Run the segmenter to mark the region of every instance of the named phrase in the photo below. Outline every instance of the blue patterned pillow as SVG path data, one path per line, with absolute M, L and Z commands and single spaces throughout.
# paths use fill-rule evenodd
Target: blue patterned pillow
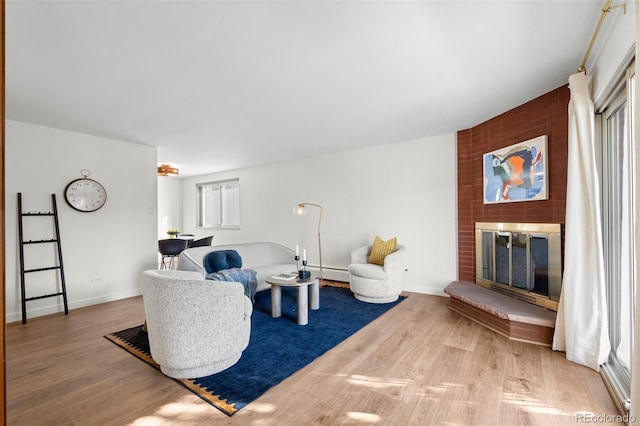
M 222 250 L 210 252 L 203 258 L 203 265 L 207 273 L 214 273 L 224 269 L 241 268 L 242 266 L 242 259 L 238 252 L 234 250 Z

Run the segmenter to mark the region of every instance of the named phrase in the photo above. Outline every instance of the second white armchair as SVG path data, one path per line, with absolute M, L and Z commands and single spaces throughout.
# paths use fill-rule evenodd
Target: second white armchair
M 369 263 L 369 257 L 371 252 L 372 246 L 366 246 L 356 249 L 351 252 L 351 263 L 349 266 L 350 284 L 350 288 L 356 298 L 362 301 L 372 303 L 389 303 L 397 300 L 403 288 L 405 269 L 405 254 L 406 250 L 405 246 L 399 245 L 395 251 L 385 256 L 384 261 L 384 265 L 380 265 Z

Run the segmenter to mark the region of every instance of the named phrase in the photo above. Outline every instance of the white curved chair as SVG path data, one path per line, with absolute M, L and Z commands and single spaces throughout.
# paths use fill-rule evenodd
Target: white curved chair
M 170 270 L 149 270 L 143 272 L 141 277 L 143 298 L 151 356 L 160 366 L 162 372 L 169 377 L 178 378 L 195 378 L 207 376 L 222 371 L 233 365 L 239 360 L 244 349 L 248 346 L 250 335 L 252 303 L 244 294 L 244 289 L 241 283 L 206 280 L 199 272 Z
M 358 300 L 370 303 L 389 303 L 397 300 L 403 289 L 405 266 L 405 254 L 406 250 L 405 246 L 398 245 L 396 251 L 384 257 L 384 266 L 368 263 L 372 245 L 357 248 L 351 252 L 351 264 L 349 265 L 350 285 L 350 289 Z

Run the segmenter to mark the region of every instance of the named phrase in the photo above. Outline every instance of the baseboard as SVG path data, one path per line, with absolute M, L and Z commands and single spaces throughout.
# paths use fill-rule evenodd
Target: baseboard
M 449 297 L 442 288 L 430 287 L 421 286 L 416 284 L 409 283 L 404 283 L 403 290 L 408 292 L 424 294 L 439 296 Z
M 323 266 L 323 277 L 328 280 L 340 281 L 342 282 L 349 283 L 350 279 L 348 269 L 343 267 Z M 404 291 L 415 293 L 426 294 L 447 297 L 449 296 L 444 292 L 444 288 L 434 287 L 427 287 L 420 285 L 405 282 L 403 288 Z M 315 265 L 308 265 L 309 270 L 319 273 L 319 267 Z
M 136 288 L 125 291 L 103 295 L 86 299 L 76 300 L 68 300 L 68 307 L 70 311 L 74 309 L 127 298 L 137 296 L 141 294 L 141 288 Z M 59 299 L 59 303 L 49 305 L 30 309 L 27 303 L 27 320 L 38 317 L 53 314 L 64 312 L 64 307 L 61 296 L 60 297 L 55 299 L 55 300 Z M 18 312 L 8 313 L 6 316 L 6 323 L 22 321 L 22 314 L 19 310 Z

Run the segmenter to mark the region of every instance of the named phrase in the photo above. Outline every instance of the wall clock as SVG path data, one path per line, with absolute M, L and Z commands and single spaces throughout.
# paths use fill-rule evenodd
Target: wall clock
M 81 212 L 92 212 L 98 210 L 106 203 L 107 195 L 105 188 L 98 182 L 92 179 L 89 179 L 90 173 L 88 170 L 84 169 L 81 171 L 83 178 L 74 180 L 68 184 L 65 190 L 65 198 L 68 204 L 73 208 Z

